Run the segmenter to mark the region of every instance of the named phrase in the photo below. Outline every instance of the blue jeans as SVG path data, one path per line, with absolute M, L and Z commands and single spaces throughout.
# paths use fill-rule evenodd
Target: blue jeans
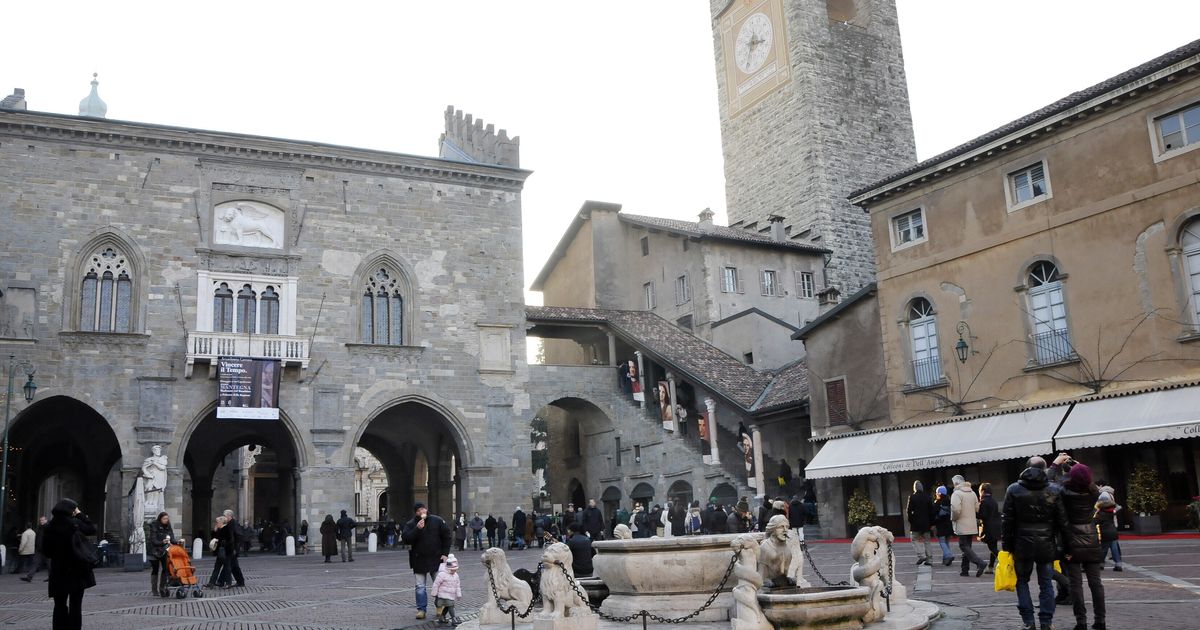
M 478 531 L 472 531 L 472 538 L 474 549 L 480 549 L 482 546 L 482 530 Z
M 416 607 L 423 612 L 427 610 L 428 598 L 427 589 L 430 584 L 434 581 L 435 575 L 431 573 L 426 573 L 414 572 L 416 599 Z
M 938 536 L 938 542 L 941 549 L 943 561 L 944 560 L 955 557 L 949 543 L 949 536 Z
M 1101 566 L 1107 558 L 1110 551 L 1115 566 L 1121 566 L 1121 552 L 1118 540 L 1111 541 L 1102 543 L 1102 551 Z
M 1018 599 L 1018 608 L 1023 621 L 1027 625 L 1033 624 L 1035 620 L 1034 610 L 1028 582 L 1035 567 L 1037 571 L 1039 591 L 1039 607 L 1037 613 L 1037 619 L 1042 626 L 1051 624 L 1055 609 L 1055 593 L 1053 575 L 1053 562 L 1038 562 L 1022 559 L 1014 559 L 1014 566 L 1017 578 L 1016 591 Z

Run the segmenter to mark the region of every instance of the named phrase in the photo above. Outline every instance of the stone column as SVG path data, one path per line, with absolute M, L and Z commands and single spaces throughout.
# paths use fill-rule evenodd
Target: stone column
M 762 444 L 760 426 L 751 424 L 750 428 L 754 453 L 755 480 L 758 497 L 763 497 L 766 495 L 765 488 L 765 477 L 763 469 L 763 461 Z
M 203 530 L 211 536 L 214 515 L 212 513 L 212 502 L 213 492 L 211 479 L 199 478 L 193 480 L 193 486 L 191 494 L 192 500 L 192 513 L 191 530 L 188 534 L 194 536 L 197 531 Z
M 718 442 L 717 403 L 711 397 L 704 400 L 707 409 L 708 423 L 708 431 L 710 446 L 711 460 L 711 464 L 719 466 L 720 460 L 718 446 Z
M 646 409 L 646 399 L 648 396 L 647 382 L 643 364 L 643 357 L 641 351 L 635 351 L 637 365 L 639 384 L 640 382 L 643 395 L 643 398 L 640 404 L 641 409 Z
M 608 365 L 615 368 L 617 364 L 615 342 L 615 337 L 613 333 L 607 331 L 608 353 Z
M 665 422 L 668 425 L 663 427 L 670 431 L 676 431 L 678 419 L 676 415 L 676 378 L 674 374 L 668 371 L 666 374 L 666 378 L 668 385 L 668 394 L 670 399 L 669 410 L 669 420 Z

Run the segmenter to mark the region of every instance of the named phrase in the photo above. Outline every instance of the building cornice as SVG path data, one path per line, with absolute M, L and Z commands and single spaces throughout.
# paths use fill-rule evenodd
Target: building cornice
M 109 148 L 125 147 L 190 156 L 202 160 L 230 161 L 295 168 L 318 168 L 337 171 L 407 177 L 464 185 L 519 191 L 531 172 L 523 169 L 484 164 L 457 162 L 443 159 L 313 142 L 122 121 L 71 116 L 50 113 L 7 110 L 0 112 L 0 135 Z

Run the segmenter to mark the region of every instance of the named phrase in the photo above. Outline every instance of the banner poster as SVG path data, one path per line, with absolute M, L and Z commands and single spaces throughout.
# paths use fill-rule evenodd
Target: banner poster
M 744 456 L 745 468 L 747 475 L 747 485 L 752 489 L 757 490 L 756 473 L 754 469 L 754 449 L 752 436 L 743 423 L 739 423 L 738 434 L 738 445 Z
M 709 429 L 708 424 L 708 414 L 702 411 L 698 416 L 697 424 L 701 443 L 701 450 L 703 463 L 707 464 L 711 464 L 711 447 L 708 434 Z
M 634 401 L 641 402 L 645 402 L 645 395 L 642 389 L 640 374 L 639 374 L 636 363 L 630 359 L 629 364 L 629 378 L 631 382 L 632 393 Z
M 675 431 L 674 422 L 674 406 L 671 401 L 670 386 L 666 380 L 657 382 L 657 396 L 660 407 L 660 417 L 664 431 Z
M 219 401 L 217 411 L 217 419 L 279 419 L 278 397 L 281 369 L 281 363 L 277 360 L 222 356 L 218 360 Z

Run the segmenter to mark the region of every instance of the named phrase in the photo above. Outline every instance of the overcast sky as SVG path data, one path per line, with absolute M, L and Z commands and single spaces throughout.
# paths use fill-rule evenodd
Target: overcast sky
M 375 2 L 231 2 L 212 0 L 202 3 L 144 2 L 8 2 L 5 7 L 0 92 L 25 87 L 30 109 L 75 114 L 95 70 L 109 118 L 300 139 L 434 156 L 448 103 L 521 137 L 521 166 L 535 171 L 524 191 L 525 274 L 528 287 L 584 199 L 618 202 L 631 212 L 695 220 L 697 212 L 710 206 L 724 223 L 724 188 L 711 28 L 707 0 L 530 1 L 458 0 Z M 897 0 L 918 155 L 926 158 L 1199 37 L 1200 3 L 1193 0 Z

